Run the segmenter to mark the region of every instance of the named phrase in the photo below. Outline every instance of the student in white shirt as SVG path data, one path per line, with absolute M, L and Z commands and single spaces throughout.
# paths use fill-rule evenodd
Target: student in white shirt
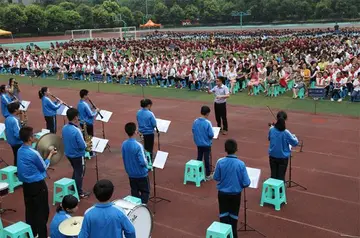
M 353 102 L 358 98 L 360 97 L 360 74 L 358 74 L 356 79 L 354 80 L 353 85 L 353 91 L 351 95 L 351 101 Z

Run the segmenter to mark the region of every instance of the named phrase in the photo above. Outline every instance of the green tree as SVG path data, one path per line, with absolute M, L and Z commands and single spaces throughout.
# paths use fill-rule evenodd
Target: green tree
M 195 6 L 191 4 L 189 5 L 187 5 L 184 10 L 185 16 L 185 18 L 190 20 L 194 20 L 198 18 L 200 14 L 199 13 L 199 9 Z
M 171 17 L 170 22 L 174 24 L 179 25 L 181 20 L 184 20 L 185 16 L 184 10 L 179 6 L 179 5 L 175 4 L 170 8 L 169 14 Z
M 93 12 L 90 6 L 84 4 L 80 4 L 76 9 L 76 11 L 80 14 L 82 21 L 81 23 L 82 27 L 83 28 L 93 28 Z
M 8 30 L 14 32 L 19 32 L 22 27 L 26 24 L 27 20 L 27 15 L 26 17 L 23 7 L 20 5 L 14 4 L 10 4 L 5 7 L 3 14 L 3 24 L 7 31 Z
M 46 29 L 47 27 L 47 21 L 45 13 L 41 6 L 32 4 L 27 6 L 26 6 L 24 11 L 27 18 L 26 27 L 27 28 L 29 32 L 37 32 L 38 28 L 42 31 Z
M 48 27 L 49 31 L 60 31 L 64 30 L 64 21 L 65 23 L 64 14 L 64 10 L 62 7 L 53 5 L 49 5 L 46 9 L 45 11 L 45 15 L 48 23 Z
M 169 11 L 167 7 L 164 3 L 160 2 L 159 2 L 155 4 L 155 8 L 154 13 L 155 16 L 158 21 L 158 23 L 164 24 L 169 22 Z
M 111 14 L 112 13 L 116 14 L 116 15 L 121 13 L 121 9 L 120 5 L 116 2 L 108 0 L 102 3 L 102 7 L 109 13 Z
M 135 24 L 134 16 L 131 10 L 127 7 L 121 7 L 120 11 L 122 19 L 123 20 L 126 22 L 128 26 L 131 26 Z M 134 13 L 135 15 L 135 12 Z
M 112 24 L 113 20 L 112 19 L 112 15 L 107 12 L 103 7 L 99 7 L 97 4 L 96 6 L 94 6 L 92 10 L 93 14 L 94 28 L 107 27 L 108 27 Z
M 67 10 L 65 11 L 64 12 L 64 30 L 79 29 L 82 21 L 82 19 L 80 15 L 77 11 L 73 10 Z
M 73 10 L 77 7 L 76 6 L 74 3 L 65 1 L 66 2 L 61 2 L 61 3 L 57 5 L 61 7 L 65 10 Z
M 332 9 L 331 8 L 331 1 L 327 0 L 322 0 L 316 4 L 315 11 L 315 18 L 326 19 L 326 18 L 330 18 L 333 13 Z
M 219 4 L 217 0 L 204 0 L 203 2 L 202 15 L 204 20 L 208 22 L 214 22 L 218 21 L 220 13 L 221 13 L 220 10 L 221 10 Z
M 135 11 L 133 14 L 134 18 L 134 22 L 135 26 L 139 27 L 140 24 L 143 24 L 143 20 L 144 20 L 146 24 L 146 21 L 144 13 L 140 11 Z

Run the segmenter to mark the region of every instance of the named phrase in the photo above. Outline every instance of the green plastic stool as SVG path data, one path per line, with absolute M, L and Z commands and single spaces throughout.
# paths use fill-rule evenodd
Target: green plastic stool
M 16 223 L 5 228 L 4 227 L 2 238 L 8 238 L 8 237 L 13 238 L 24 237 L 28 237 L 26 236 L 27 234 L 29 238 L 34 238 L 30 225 L 27 224 L 23 222 L 18 222 Z
M 13 193 L 15 188 L 22 185 L 22 182 L 20 182 L 16 174 L 17 172 L 17 167 L 13 166 L 8 166 L 0 170 L 0 178 L 1 182 L 5 182 L 9 184 L 9 193 Z M 2 178 L 5 176 L 7 178 Z
M 263 206 L 265 202 L 266 203 L 271 204 L 275 206 L 275 210 L 280 211 L 281 204 L 283 203 L 287 204 L 285 188 L 284 181 L 275 179 L 269 178 L 263 184 L 261 200 L 260 206 Z M 279 191 L 282 190 L 282 192 Z
M 91 160 L 90 152 L 86 151 L 84 157 L 88 159 L 89 160 Z
M 281 87 L 280 85 L 279 89 L 279 93 L 282 94 L 284 94 L 286 92 L 286 88 L 285 87 Z
M 310 88 L 315 88 L 316 86 L 316 82 L 314 80 L 312 83 L 311 81 Z
M 8 141 L 7 140 L 6 135 L 4 130 L 4 132 L 0 135 L 0 140 Z
M 246 88 L 249 81 L 250 80 L 245 79 L 247 80 L 242 81 L 242 89 L 245 89 Z
M 145 151 L 145 156 L 148 163 L 147 168 L 152 171 L 153 171 L 152 160 L 151 156 L 149 152 Z
M 300 99 L 304 99 L 305 95 L 305 90 L 306 89 L 302 88 L 298 91 L 298 96 Z
M 80 201 L 76 185 L 75 180 L 67 178 L 63 178 L 59 180 L 55 182 L 54 181 L 53 198 L 53 205 L 58 202 L 61 203 L 64 196 L 68 195 L 72 195 L 74 196 Z M 72 185 L 74 189 L 73 191 L 69 189 Z M 61 191 L 59 192 L 57 192 L 57 188 L 61 189 Z
M 130 195 L 124 198 L 123 199 L 129 202 L 137 205 L 141 205 L 142 203 L 141 199 L 136 197 L 130 196 Z
M 231 225 L 218 222 L 213 222 L 208 228 L 206 234 L 206 238 L 233 238 L 232 228 Z
M 259 86 L 255 86 L 253 87 L 253 91 L 254 95 L 257 95 L 264 90 L 261 84 L 257 85 Z
M 292 88 L 293 88 L 295 83 L 294 80 L 290 80 L 289 82 L 288 80 L 287 89 L 288 90 L 292 90 Z
M 186 184 L 188 182 L 194 182 L 196 183 L 196 187 L 200 187 L 200 184 L 203 179 L 205 182 L 205 174 L 204 163 L 201 161 L 195 160 L 191 160 L 186 163 L 185 167 L 184 180 L 184 184 Z
M 234 87 L 234 93 L 240 92 L 239 91 L 240 87 L 240 83 L 238 82 L 237 81 Z

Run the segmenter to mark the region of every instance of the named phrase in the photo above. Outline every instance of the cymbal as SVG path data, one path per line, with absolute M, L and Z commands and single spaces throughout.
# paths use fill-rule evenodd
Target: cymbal
M 53 155 L 50 161 L 50 165 L 54 165 L 56 164 L 63 158 L 64 154 L 64 148 L 63 143 L 61 138 L 55 134 L 49 133 L 40 137 L 37 143 L 35 148 L 45 160 L 53 148 L 56 148 L 57 152 L 57 154 Z
M 66 236 L 78 236 L 80 232 L 82 225 L 84 217 L 80 216 L 75 216 L 77 217 L 72 217 L 68 219 L 67 219 L 60 223 L 59 228 L 60 233 Z

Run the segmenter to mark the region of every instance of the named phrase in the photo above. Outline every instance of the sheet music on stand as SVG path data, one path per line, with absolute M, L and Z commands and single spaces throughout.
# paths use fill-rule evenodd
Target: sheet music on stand
M 103 153 L 109 141 L 108 139 L 104 139 L 96 137 L 92 137 L 91 142 L 92 140 L 92 151 L 95 152 L 99 153 Z
M 219 134 L 221 129 L 220 127 L 212 127 L 214 135 L 213 139 L 218 139 Z
M 19 110 L 22 111 L 27 111 L 29 106 L 31 102 L 29 101 L 23 101 L 25 100 L 21 101 L 20 107 Z
M 109 122 L 110 119 L 113 113 L 113 112 L 108 111 L 104 110 L 100 110 L 100 111 L 97 116 L 96 119 L 98 121 L 107 122 L 105 123 Z M 103 117 L 102 119 L 100 115 L 100 113 Z
M 66 116 L 67 110 L 70 109 L 66 106 L 62 104 L 59 109 L 58 109 L 56 113 L 57 115 Z
M 249 186 L 250 188 L 254 188 L 254 189 L 258 188 L 258 185 L 261 173 L 261 170 L 256 168 L 246 167 L 247 171 L 249 177 L 251 182 Z
M 167 120 L 160 119 L 156 118 L 157 127 L 159 131 L 160 132 L 167 133 L 167 131 L 170 125 L 171 121 Z M 156 130 L 155 128 L 154 130 Z
M 168 154 L 168 152 L 158 151 L 157 152 L 156 156 L 154 160 L 153 167 L 160 168 L 158 169 L 163 169 L 167 160 L 169 152 Z

